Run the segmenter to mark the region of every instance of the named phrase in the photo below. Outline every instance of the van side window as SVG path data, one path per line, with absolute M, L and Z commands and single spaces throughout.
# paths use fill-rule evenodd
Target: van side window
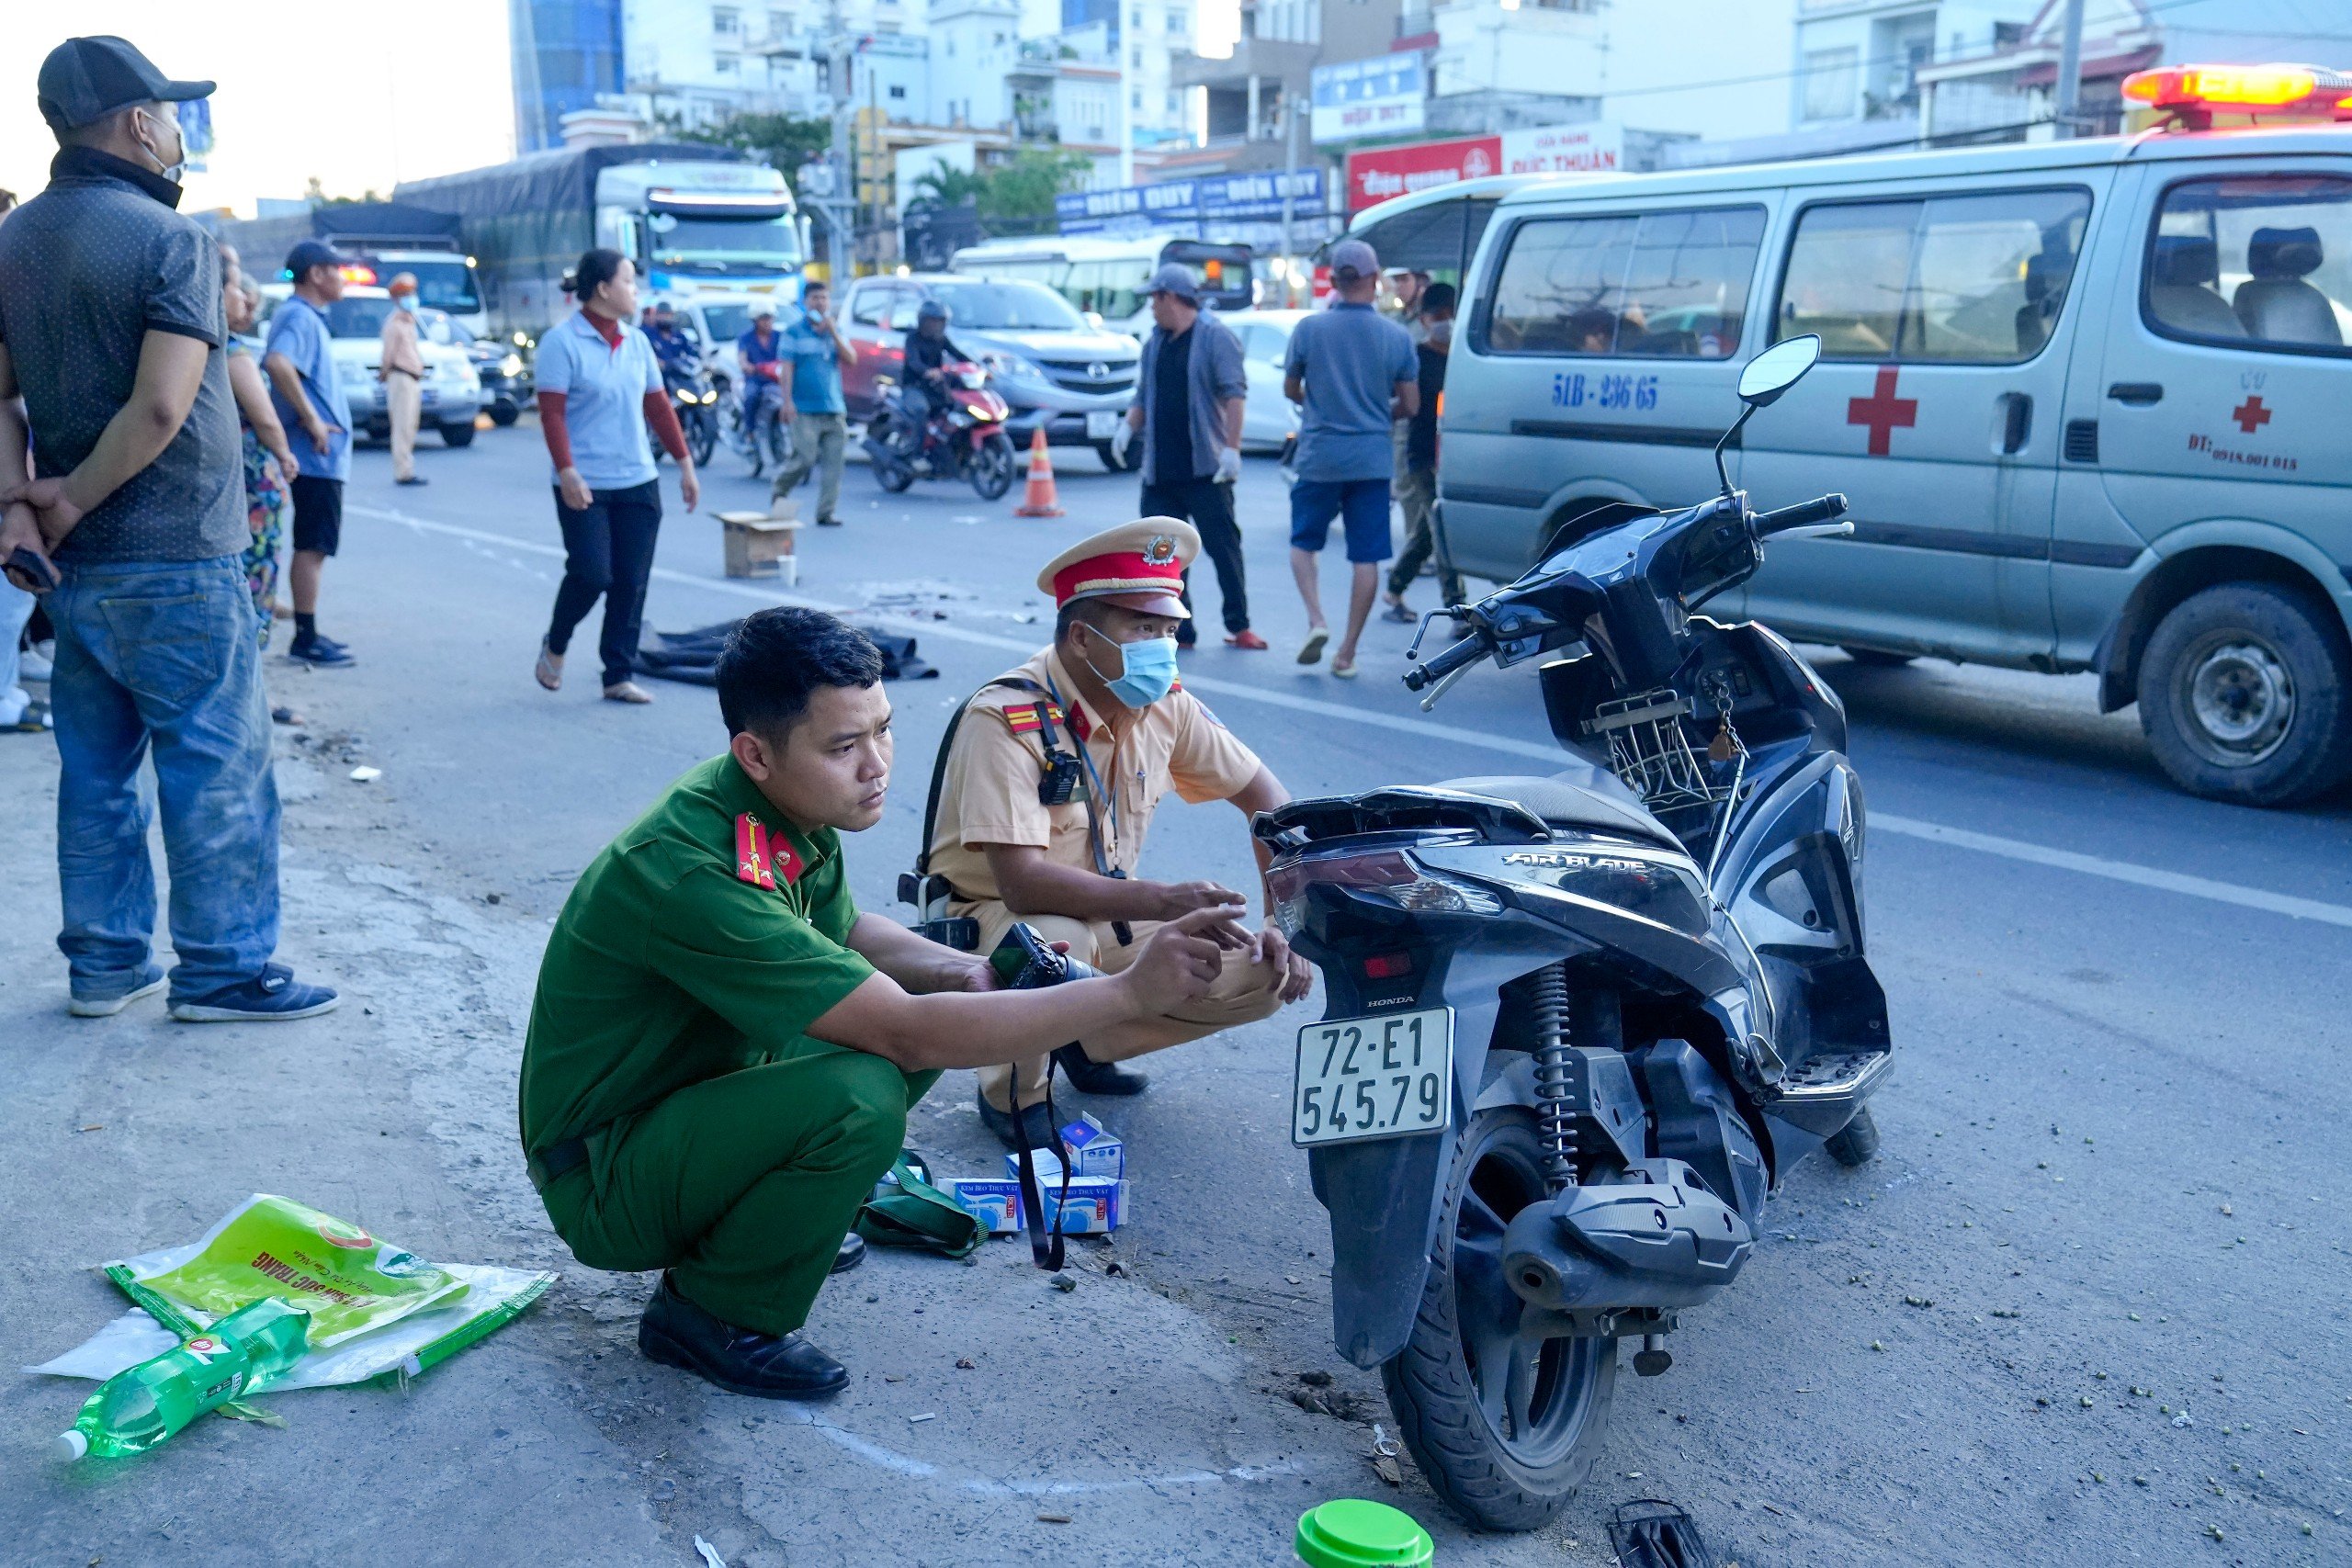
M 2150 325 L 2165 334 L 2277 351 L 2342 352 L 2352 340 L 2352 180 L 2278 174 L 2185 183 L 2164 193 L 2148 251 L 2143 308 Z
M 1802 214 L 1792 241 L 1777 314 L 1776 340 L 1817 332 L 1826 358 L 1987 364 L 2017 364 L 2034 357 L 2046 344 L 2061 313 L 2088 220 L 2089 197 L 2080 191 L 2034 191 L 1815 206 Z
M 1512 236 L 1498 275 L 1481 347 L 1490 353 L 1722 359 L 1736 352 L 1766 220 L 1760 208 L 1736 208 L 1605 217 L 1537 220 L 1521 224 Z

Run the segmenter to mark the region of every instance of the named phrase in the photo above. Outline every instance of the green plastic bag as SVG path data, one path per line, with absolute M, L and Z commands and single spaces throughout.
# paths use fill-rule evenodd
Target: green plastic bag
M 978 1217 L 928 1183 L 929 1170 L 914 1150 L 905 1150 L 860 1211 L 855 1225 L 856 1233 L 874 1245 L 925 1248 L 956 1259 L 969 1256 L 987 1239 L 987 1230 Z
M 194 1257 L 163 1272 L 119 1282 L 144 1305 L 152 1295 L 209 1321 L 268 1295 L 311 1309 L 310 1346 L 320 1350 L 465 1294 L 468 1283 L 444 1269 L 377 1240 L 364 1229 L 282 1197 L 256 1193 L 235 1210 L 205 1236 Z

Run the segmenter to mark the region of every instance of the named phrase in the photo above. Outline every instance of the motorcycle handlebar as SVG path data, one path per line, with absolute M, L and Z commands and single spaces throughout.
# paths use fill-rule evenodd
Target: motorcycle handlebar
M 1418 692 L 1475 660 L 1487 651 L 1480 635 L 1474 633 L 1438 654 L 1435 658 L 1408 671 L 1403 679 L 1408 690 Z
M 1754 520 L 1754 531 L 1759 538 L 1788 530 L 1835 521 L 1849 510 L 1848 498 L 1841 492 L 1833 492 L 1815 500 L 1759 514 Z

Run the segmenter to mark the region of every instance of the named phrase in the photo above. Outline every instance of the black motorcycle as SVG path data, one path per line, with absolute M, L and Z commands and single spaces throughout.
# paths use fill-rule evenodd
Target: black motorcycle
M 1405 677 L 1429 707 L 1474 665 L 1538 660 L 1546 717 L 1570 764 L 1551 777 L 1481 777 L 1293 803 L 1259 818 L 1279 922 L 1326 978 L 1328 1017 L 1298 1032 L 1292 1126 L 1332 1226 L 1335 1342 L 1353 1364 L 1380 1369 L 1403 1436 L 1438 1495 L 1475 1527 L 1528 1530 L 1551 1518 L 1582 1483 L 1601 1448 L 1622 1339 L 1636 1338 L 1638 1375 L 1668 1371 L 1667 1333 L 1735 1279 L 1757 1245 L 1767 1194 L 1817 1147 L 1848 1166 L 1870 1159 L 1878 1139 L 1866 1102 L 1892 1063 L 1884 996 L 1865 957 L 1861 886 L 1865 812 L 1838 699 L 1785 641 L 1759 625 L 1720 623 L 1692 612 L 1755 572 L 1773 535 L 1844 532 L 1842 495 L 1758 515 L 1725 479 L 1716 498 L 1677 513 L 1616 504 L 1572 522 L 1521 579 L 1453 614 L 1468 635 Z M 1775 345 L 1745 367 L 1738 428 L 1810 369 L 1820 344 L 1808 336 Z
M 665 363 L 662 367 L 664 386 L 684 434 L 689 452 L 697 467 L 707 466 L 720 434 L 719 394 L 708 372 L 696 364 Z

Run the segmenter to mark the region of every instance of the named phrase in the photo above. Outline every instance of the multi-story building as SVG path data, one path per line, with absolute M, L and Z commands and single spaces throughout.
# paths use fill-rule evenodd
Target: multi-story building
M 623 85 L 623 29 L 621 0 L 511 0 L 509 19 L 517 152 L 527 152 L 562 145 L 561 123 L 564 114 L 596 107 L 600 97 L 621 92 Z

